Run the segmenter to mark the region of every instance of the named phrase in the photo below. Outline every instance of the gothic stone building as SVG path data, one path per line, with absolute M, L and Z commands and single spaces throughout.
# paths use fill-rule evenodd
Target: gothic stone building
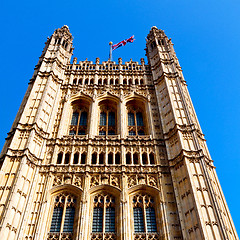
M 147 65 L 142 58 L 140 63 L 131 61 L 123 63 L 120 57 L 117 63 L 109 60 L 101 63 L 98 57 L 95 63 L 86 60 L 78 62 L 76 58 L 70 63 L 73 49 L 72 44 L 72 36 L 66 25 L 55 31 L 47 41 L 15 120 L 9 133 L 1 155 L 0 190 L 0 240 L 157 240 L 198 240 L 202 239 L 215 240 L 225 239 L 234 240 L 238 238 L 210 156 L 188 92 L 182 72 L 171 41 L 162 31 L 153 26 L 147 37 L 146 46 Z

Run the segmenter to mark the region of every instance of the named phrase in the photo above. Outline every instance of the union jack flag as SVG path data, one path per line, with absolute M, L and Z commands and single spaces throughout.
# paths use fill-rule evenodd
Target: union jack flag
M 132 42 L 136 39 L 134 39 L 134 35 L 129 38 L 124 40 L 123 40 L 120 42 L 116 44 L 112 45 L 112 50 L 114 50 L 122 46 L 124 46 L 129 42 L 133 43 Z

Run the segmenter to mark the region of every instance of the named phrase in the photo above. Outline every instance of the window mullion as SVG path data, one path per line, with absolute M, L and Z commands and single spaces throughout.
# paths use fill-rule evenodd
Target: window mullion
M 109 111 L 107 109 L 106 114 L 106 135 L 108 135 L 108 121 Z
M 106 196 L 104 197 L 103 210 L 103 240 L 104 238 L 105 228 L 106 214 Z
M 79 114 L 77 125 L 77 131 L 76 135 L 78 135 L 79 130 L 79 126 L 81 117 L 82 109 L 81 111 L 80 109 Z
M 146 234 L 147 232 L 147 225 L 146 212 L 145 199 L 144 197 L 143 202 L 143 209 L 144 223 L 144 228 Z
M 136 111 L 134 111 L 134 116 L 135 126 L 135 130 L 137 136 L 138 134 L 137 128 L 138 128 L 137 124 Z
M 62 222 L 61 221 L 60 235 L 59 239 L 61 239 L 61 233 L 63 232 L 63 228 L 64 224 L 66 211 L 67 203 L 67 197 L 65 197 L 64 205 L 63 209 Z

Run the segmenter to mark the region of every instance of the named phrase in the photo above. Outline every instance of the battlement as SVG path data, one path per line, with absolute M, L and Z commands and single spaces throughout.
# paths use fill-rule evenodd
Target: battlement
M 78 65 L 77 62 L 77 58 L 74 58 L 74 59 L 72 64 L 68 64 L 67 69 L 70 70 L 94 70 L 121 71 L 119 70 L 125 71 L 129 71 L 127 70 L 134 71 L 150 71 L 150 66 L 145 64 L 145 62 L 143 58 L 140 59 L 141 63 L 140 65 L 137 61 L 132 61 L 132 59 L 131 58 L 129 62 L 122 63 L 122 58 L 119 58 L 117 63 L 114 61 L 109 61 L 111 60 L 105 61 L 104 60 L 101 64 L 99 58 L 96 58 L 96 62 L 94 64 L 93 61 L 88 61 L 87 59 L 84 61 L 79 61 Z

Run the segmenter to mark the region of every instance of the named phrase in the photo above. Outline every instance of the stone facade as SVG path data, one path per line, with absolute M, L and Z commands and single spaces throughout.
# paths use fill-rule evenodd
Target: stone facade
M 221 239 L 236 240 L 238 237 L 217 177 L 215 169 L 189 95 L 186 84 L 171 41 L 162 31 L 153 26 L 147 37 L 146 47 L 147 65 L 142 58 L 140 63 L 131 60 L 125 63 L 119 58 L 118 63 L 111 61 L 101 62 L 98 57 L 95 63 L 86 60 L 78 63 L 76 58 L 70 63 L 72 52 L 72 36 L 66 25 L 56 31 L 47 41 L 8 137 L 1 153 L 0 192 L 0 239 L 43 240 L 47 239 L 82 240 L 153 240 L 202 239 L 217 240 Z

